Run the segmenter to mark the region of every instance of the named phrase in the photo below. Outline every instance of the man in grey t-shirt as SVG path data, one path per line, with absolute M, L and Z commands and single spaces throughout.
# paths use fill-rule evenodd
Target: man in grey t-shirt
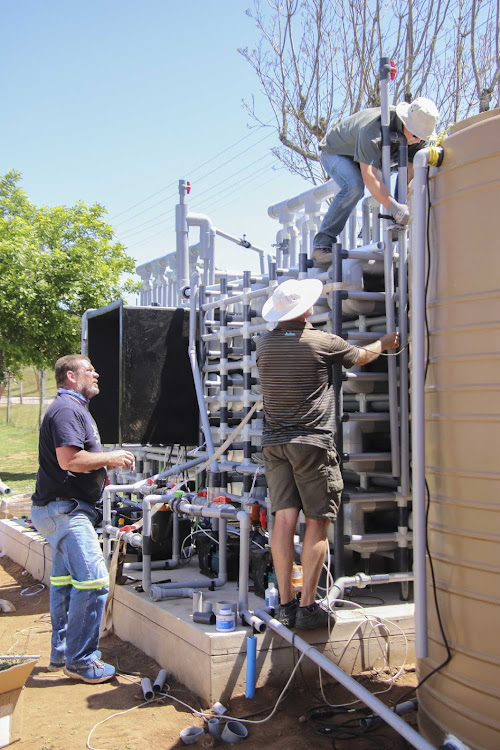
M 320 143 L 321 162 L 327 174 L 335 180 L 339 189 L 325 215 L 313 242 L 313 258 L 319 265 L 332 263 L 332 246 L 343 229 L 352 210 L 363 195 L 365 186 L 374 198 L 390 212 L 397 224 L 406 225 L 409 219 L 408 205 L 399 203 L 393 198 L 381 179 L 380 172 L 382 165 L 381 118 L 380 107 L 362 110 L 344 119 L 331 129 Z M 426 139 L 435 135 L 435 127 L 439 117 L 438 110 L 432 101 L 424 97 L 418 97 L 410 104 L 403 102 L 390 109 L 390 130 L 401 133 L 406 137 L 410 152 L 409 156 L 411 161 L 413 153 L 423 147 Z M 398 143 L 391 145 L 391 163 L 396 161 Z M 410 167 L 409 178 L 412 171 Z

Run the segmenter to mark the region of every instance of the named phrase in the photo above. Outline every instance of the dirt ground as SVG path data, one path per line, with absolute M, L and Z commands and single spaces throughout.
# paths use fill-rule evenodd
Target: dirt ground
M 141 677 L 148 676 L 153 682 L 161 667 L 140 650 L 112 635 L 101 641 L 103 658 L 115 666 L 119 674 L 109 683 L 89 685 L 70 679 L 61 672 L 48 672 L 50 633 L 48 613 L 48 590 L 29 589 L 37 582 L 17 564 L 5 556 L 0 559 L 0 598 L 9 600 L 17 610 L 4 614 L 0 609 L 0 654 L 39 655 L 37 663 L 25 686 L 22 741 L 14 745 L 27 750 L 80 750 L 87 747 L 91 750 L 163 750 L 185 747 L 178 735 L 182 729 L 192 726 L 207 727 L 203 719 L 194 715 L 174 697 L 197 710 L 206 709 L 194 695 L 173 679 L 167 678 L 170 697 L 144 704 L 140 683 Z M 268 722 L 248 725 L 248 737 L 243 741 L 245 750 L 317 750 L 329 748 L 340 750 L 401 750 L 411 746 L 385 723 L 365 735 L 343 739 L 333 727 L 332 715 L 308 721 L 308 711 L 325 703 L 317 684 L 307 683 L 298 669 L 285 698 Z M 262 721 L 269 715 L 278 698 L 279 690 L 260 688 L 252 700 L 237 696 L 228 706 L 228 715 Z M 390 705 L 417 683 L 412 670 L 404 673 L 393 688 L 382 697 Z M 339 684 L 328 684 L 324 690 L 329 704 L 346 704 L 354 698 Z M 225 747 L 226 743 L 205 733 L 195 744 L 201 748 Z M 367 675 L 360 678 L 365 686 L 373 692 L 384 690 L 386 686 Z M 359 735 L 359 713 L 336 716 L 335 723 L 353 718 L 352 728 Z M 405 715 L 406 721 L 416 728 L 416 714 Z

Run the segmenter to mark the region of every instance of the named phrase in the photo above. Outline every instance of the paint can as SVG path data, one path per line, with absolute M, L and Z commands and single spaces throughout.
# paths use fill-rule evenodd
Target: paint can
M 231 607 L 227 606 L 226 607 L 222 606 L 216 614 L 216 630 L 222 632 L 227 632 L 235 630 L 235 613 Z

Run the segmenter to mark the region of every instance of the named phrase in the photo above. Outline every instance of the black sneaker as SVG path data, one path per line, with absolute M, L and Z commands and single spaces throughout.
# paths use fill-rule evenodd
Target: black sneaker
M 279 606 L 276 618 L 283 625 L 288 628 L 293 628 L 295 625 L 297 614 L 299 607 L 298 599 L 294 599 L 289 603 L 284 606 Z
M 324 610 L 321 606 L 316 603 L 315 605 L 303 607 L 299 607 L 296 617 L 296 625 L 297 629 L 308 630 L 312 630 L 335 625 L 335 618 L 333 614 Z

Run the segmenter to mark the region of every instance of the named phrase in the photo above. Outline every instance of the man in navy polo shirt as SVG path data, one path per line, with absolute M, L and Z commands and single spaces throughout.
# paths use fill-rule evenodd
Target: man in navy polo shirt
M 39 466 L 35 491 L 32 497 L 31 518 L 36 528 L 50 543 L 52 558 L 50 609 L 52 628 L 50 670 L 62 668 L 68 676 L 90 683 L 100 683 L 112 679 L 115 668 L 101 661 L 98 646 L 99 632 L 109 585 L 108 573 L 94 525 L 98 515 L 95 506 L 100 499 L 105 486 L 107 467 L 134 468 L 134 455 L 125 450 L 102 451 L 98 428 L 88 410 L 89 400 L 99 393 L 98 374 L 87 357 L 77 354 L 61 357 L 55 364 L 55 376 L 58 389 L 56 398 L 48 408 L 41 426 L 39 440 Z

